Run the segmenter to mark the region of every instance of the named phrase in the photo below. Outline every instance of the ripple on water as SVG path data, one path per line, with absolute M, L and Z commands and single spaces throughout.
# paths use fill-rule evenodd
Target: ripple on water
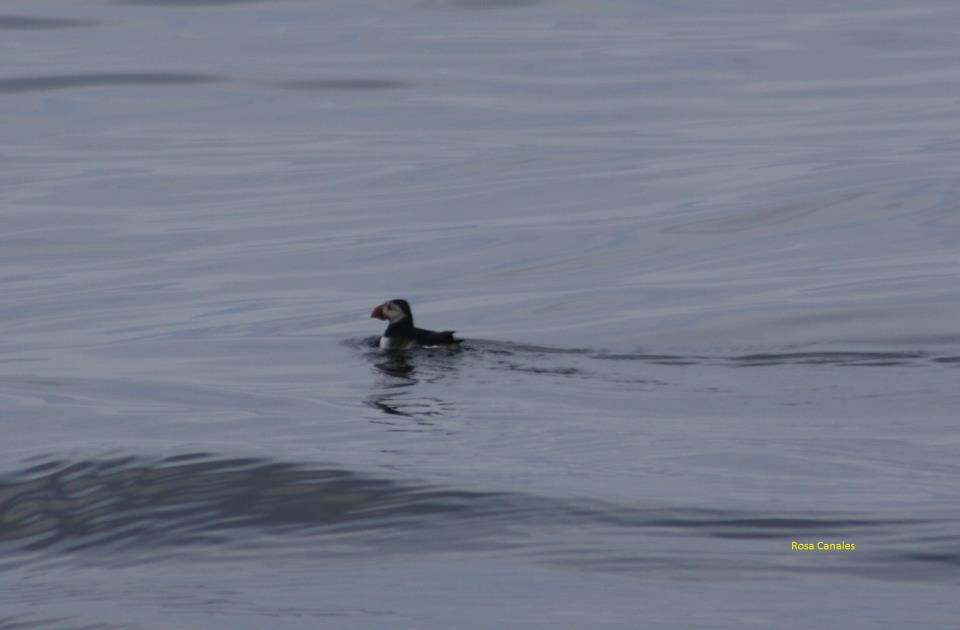
M 94 73 L 82 74 L 34 76 L 0 79 L 0 93 L 15 93 L 106 86 L 148 86 L 214 83 L 224 81 L 224 78 L 214 75 L 191 73 L 159 72 L 139 72 Z
M 82 19 L 76 19 L 54 18 L 14 15 L 0 15 L 0 29 L 17 30 L 29 30 L 52 29 L 84 27 L 95 26 L 98 22 Z

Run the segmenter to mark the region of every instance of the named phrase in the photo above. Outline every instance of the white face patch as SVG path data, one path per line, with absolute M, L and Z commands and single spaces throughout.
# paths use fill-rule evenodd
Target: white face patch
M 401 308 L 392 302 L 387 301 L 383 306 L 381 310 L 383 315 L 390 323 L 394 323 L 403 319 L 408 316 Z

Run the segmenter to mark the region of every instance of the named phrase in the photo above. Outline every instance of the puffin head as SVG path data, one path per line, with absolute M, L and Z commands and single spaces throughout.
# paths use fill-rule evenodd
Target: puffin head
M 391 323 L 397 322 L 405 318 L 412 318 L 412 312 L 410 306 L 405 300 L 399 299 L 395 299 L 387 301 L 372 310 L 371 317 L 383 320 L 387 320 Z

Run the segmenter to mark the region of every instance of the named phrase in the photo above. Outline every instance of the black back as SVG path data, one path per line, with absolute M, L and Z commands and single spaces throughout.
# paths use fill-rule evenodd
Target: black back
M 454 338 L 454 331 L 443 331 L 439 332 L 414 328 L 414 339 L 418 345 L 442 345 L 461 342 L 462 340 Z
M 389 338 L 414 340 L 417 345 L 442 345 L 462 342 L 462 340 L 454 338 L 454 331 L 433 331 L 414 327 L 412 311 L 407 301 L 402 299 L 389 300 L 396 305 L 408 315 L 404 318 L 389 325 L 382 336 Z

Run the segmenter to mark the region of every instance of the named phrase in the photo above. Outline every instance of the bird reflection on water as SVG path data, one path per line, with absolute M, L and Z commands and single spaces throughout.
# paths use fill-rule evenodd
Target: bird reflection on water
M 412 350 L 375 351 L 368 354 L 377 377 L 374 387 L 375 391 L 366 398 L 365 404 L 390 416 L 401 416 L 413 419 L 420 425 L 433 426 L 425 419 L 451 415 L 455 409 L 451 403 L 432 395 L 423 395 L 423 390 L 456 374 L 462 350 L 456 349 L 416 349 Z
M 375 364 L 374 367 L 381 373 L 387 376 L 403 379 L 407 379 L 411 381 L 403 386 L 412 385 L 419 381 L 414 376 L 416 369 L 411 359 L 409 351 L 388 351 L 384 361 Z

